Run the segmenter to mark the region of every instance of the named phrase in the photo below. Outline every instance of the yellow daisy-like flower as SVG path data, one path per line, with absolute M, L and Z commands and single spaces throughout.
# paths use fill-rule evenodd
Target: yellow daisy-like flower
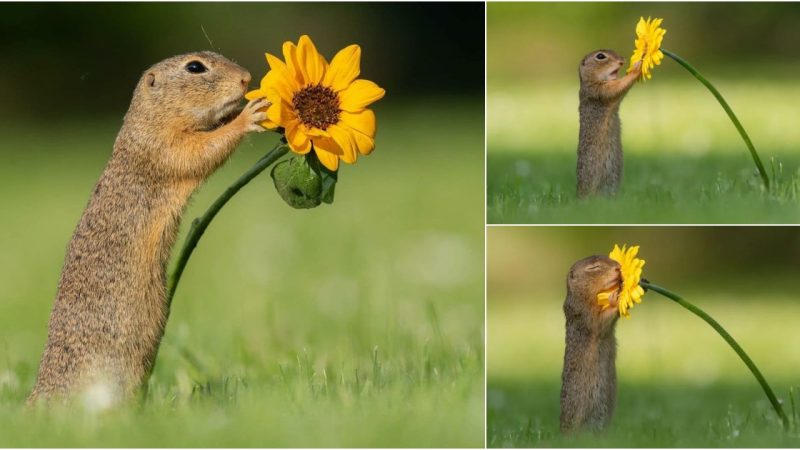
M 660 64 L 664 56 L 660 49 L 666 30 L 660 27 L 663 20 L 659 18 L 653 19 L 649 17 L 646 21 L 642 16 L 636 26 L 636 32 L 635 49 L 630 59 L 630 66 L 626 73 L 631 73 L 636 62 L 642 61 L 641 69 L 643 77 L 647 79 L 652 79 L 651 71 L 655 66 Z
M 633 246 L 628 249 L 626 245 L 621 248 L 616 244 L 608 256 L 619 263 L 621 268 L 622 286 L 608 291 L 599 293 L 597 297 L 598 304 L 605 310 L 611 306 L 611 297 L 616 294 L 617 298 L 617 305 L 620 316 L 630 317 L 628 312 L 636 303 L 640 303 L 645 291 L 639 284 L 641 277 L 643 267 L 646 262 L 642 259 L 636 258 L 639 250 L 639 246 Z
M 361 48 L 357 45 L 351 45 L 338 52 L 330 63 L 319 53 L 309 36 L 302 35 L 297 45 L 289 41 L 283 43 L 283 54 L 285 62 L 267 52 L 266 57 L 270 69 L 261 81 L 259 88 L 244 95 L 249 100 L 266 97 L 272 104 L 267 110 L 267 120 L 261 124 L 270 129 L 282 127 L 290 149 L 297 154 L 306 154 L 313 149 L 321 163 L 327 168 L 334 171 L 338 169 L 340 159 L 348 163 L 355 163 L 358 154 L 367 155 L 375 148 L 376 116 L 367 106 L 383 97 L 386 91 L 371 81 L 359 79 Z

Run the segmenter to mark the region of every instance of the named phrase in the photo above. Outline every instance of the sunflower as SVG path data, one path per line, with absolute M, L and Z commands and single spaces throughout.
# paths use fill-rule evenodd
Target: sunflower
M 267 120 L 261 124 L 270 129 L 282 127 L 290 149 L 297 154 L 306 154 L 313 150 L 321 163 L 330 170 L 334 171 L 338 169 L 340 159 L 348 163 L 355 163 L 358 154 L 367 155 L 375 148 L 376 116 L 367 106 L 383 97 L 386 91 L 371 81 L 359 79 L 361 48 L 357 45 L 351 45 L 338 52 L 330 63 L 319 53 L 311 39 L 303 34 L 296 45 L 288 40 L 282 45 L 285 62 L 267 52 L 266 59 L 270 69 L 261 81 L 260 88 L 245 94 L 246 99 L 267 98 L 272 104 L 267 110 Z
M 620 316 L 630 317 L 628 311 L 637 303 L 641 303 L 641 299 L 644 294 L 644 290 L 639 284 L 641 277 L 642 271 L 645 261 L 636 257 L 639 250 L 639 246 L 633 246 L 628 249 L 626 245 L 621 248 L 617 244 L 608 256 L 619 263 L 621 268 L 622 286 L 611 290 L 599 293 L 597 297 L 598 303 L 604 310 L 611 306 L 610 298 L 616 291 L 617 299 L 617 305 Z
M 636 32 L 635 49 L 630 59 L 630 66 L 626 73 L 631 73 L 636 62 L 642 61 L 641 69 L 643 77 L 647 79 L 652 79 L 651 69 L 660 64 L 664 56 L 660 49 L 666 30 L 660 27 L 663 19 L 658 18 L 654 19 L 648 18 L 646 21 L 642 16 L 636 26 Z

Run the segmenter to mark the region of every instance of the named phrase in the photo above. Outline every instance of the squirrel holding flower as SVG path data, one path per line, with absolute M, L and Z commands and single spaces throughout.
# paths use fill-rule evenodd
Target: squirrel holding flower
M 624 59 L 611 50 L 602 49 L 591 52 L 583 58 L 579 67 L 580 84 L 579 97 L 580 128 L 577 155 L 577 197 L 582 198 L 599 193 L 608 194 L 616 194 L 622 179 L 623 163 L 619 109 L 622 99 L 641 75 L 641 61 L 637 62 L 629 73 L 622 78 L 618 78 L 619 71 L 624 65 Z
M 575 263 L 571 268 L 567 277 L 567 295 L 563 306 L 566 322 L 566 344 L 562 376 L 560 428 L 563 433 L 585 430 L 599 431 L 610 425 L 616 402 L 616 349 L 615 328 L 619 315 L 617 306 L 619 290 L 622 284 L 621 265 L 616 261 L 606 256 L 591 256 Z M 597 301 L 599 293 L 608 293 L 609 308 L 603 308 Z
M 153 366 L 168 316 L 165 270 L 187 202 L 194 191 L 228 159 L 245 134 L 266 130 L 259 124 L 267 118 L 263 110 L 271 104 L 262 98 L 250 101 L 242 110 L 239 105 L 251 79 L 250 72 L 218 54 L 205 51 L 176 56 L 157 63 L 146 71 L 139 81 L 113 148 L 113 152 L 93 191 L 69 244 L 49 325 L 48 339 L 40 364 L 35 386 L 28 400 L 30 404 L 39 399 L 71 398 L 78 394 L 98 389 L 115 399 L 130 398 L 146 381 Z

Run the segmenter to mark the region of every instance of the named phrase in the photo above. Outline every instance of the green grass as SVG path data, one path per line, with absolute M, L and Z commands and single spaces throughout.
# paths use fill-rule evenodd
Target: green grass
M 780 422 L 758 387 L 751 385 L 718 385 L 701 388 L 676 385 L 620 384 L 615 415 L 612 425 L 605 433 L 562 436 L 559 432 L 559 384 L 493 384 L 488 392 L 489 447 L 685 447 L 797 447 L 800 443 L 800 435 L 795 432 L 784 433 Z
M 575 194 L 575 157 L 561 153 L 530 156 L 507 154 L 488 156 L 487 175 L 490 181 L 487 191 L 488 205 L 487 214 L 489 223 L 784 223 L 800 223 L 800 157 L 779 158 L 781 162 L 767 166 L 774 184 L 770 192 L 765 191 L 756 171 L 746 156 L 714 155 L 702 157 L 688 156 L 631 154 L 626 159 L 622 190 L 616 197 L 579 200 Z
M 514 83 L 490 85 L 488 106 L 487 219 L 489 223 L 796 223 L 800 221 L 800 132 L 790 123 L 800 119 L 800 110 L 793 106 L 800 100 L 800 90 L 785 81 L 748 79 L 713 81 L 731 104 L 750 135 L 774 183 L 770 193 L 764 190 L 747 148 L 715 99 L 698 83 L 685 80 L 688 74 L 675 73 L 635 87 L 623 103 L 621 110 L 625 164 L 621 192 L 617 197 L 578 200 L 575 195 L 575 172 L 578 129 L 577 84 L 547 81 L 537 84 Z
M 66 245 L 92 188 L 107 159 L 119 122 L 49 124 L 47 129 L 20 124 L 0 132 L 0 191 L 4 195 L 0 266 L 0 446 L 228 446 L 482 447 L 484 442 L 483 270 L 482 103 L 448 100 L 422 111 L 412 104 L 377 109 L 380 126 L 375 154 L 341 170 L 334 204 L 303 212 L 283 205 L 265 172 L 233 198 L 210 226 L 189 263 L 174 300 L 173 309 L 144 404 L 94 414 L 80 406 L 65 410 L 31 411 L 24 408 L 46 338 L 46 328 Z M 179 244 L 191 218 L 198 216 L 228 184 L 271 148 L 276 136 L 268 133 L 248 138 L 229 163 L 203 186 L 186 213 Z M 441 133 L 436 118 L 448 116 L 450 133 Z

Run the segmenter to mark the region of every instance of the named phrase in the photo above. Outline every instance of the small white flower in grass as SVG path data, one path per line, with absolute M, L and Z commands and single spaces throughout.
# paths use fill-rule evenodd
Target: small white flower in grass
M 93 384 L 85 391 L 82 397 L 84 409 L 90 413 L 99 413 L 107 410 L 113 406 L 118 401 L 119 397 L 117 390 L 109 383 L 100 381 Z

